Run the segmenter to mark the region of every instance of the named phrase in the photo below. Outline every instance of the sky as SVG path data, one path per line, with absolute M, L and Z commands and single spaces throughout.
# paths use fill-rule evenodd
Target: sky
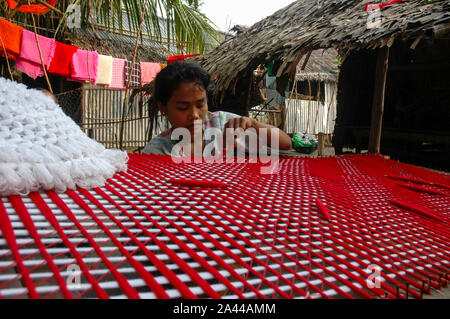
M 200 11 L 204 13 L 215 25 L 217 25 L 220 31 L 227 31 L 235 25 L 237 24 L 250 26 L 268 16 L 273 14 L 278 10 L 294 2 L 294 0 L 204 0 L 204 4 L 200 7 Z

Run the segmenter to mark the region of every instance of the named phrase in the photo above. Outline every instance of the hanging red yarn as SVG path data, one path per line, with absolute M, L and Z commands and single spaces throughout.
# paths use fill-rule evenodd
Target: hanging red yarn
M 51 9 L 41 4 L 34 4 L 32 5 L 21 5 L 18 10 L 19 11 L 25 13 L 41 14 L 46 13 Z M 6 0 L 9 7 L 12 9 L 16 8 L 18 4 L 15 0 Z M 47 0 L 47 4 L 51 6 L 55 6 L 57 0 Z
M 367 11 L 368 7 L 371 6 L 376 6 L 380 9 L 384 8 L 385 7 L 389 6 L 398 2 L 402 2 L 406 0 L 393 0 L 393 1 L 386 3 L 377 4 L 367 3 L 365 5 L 365 9 L 363 10 Z

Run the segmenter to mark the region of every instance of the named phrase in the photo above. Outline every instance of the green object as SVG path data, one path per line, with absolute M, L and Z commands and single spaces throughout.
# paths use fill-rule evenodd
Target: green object
M 317 142 L 315 140 L 315 139 L 308 138 L 308 136 L 299 134 L 294 134 L 293 139 L 294 147 L 307 147 L 316 146 L 317 144 Z
M 269 62 L 266 66 L 267 68 L 267 72 L 268 76 L 276 76 L 273 74 L 274 62 L 275 61 L 273 61 Z
M 306 153 L 308 154 L 313 152 L 317 147 L 317 141 L 315 137 L 310 135 L 295 133 L 292 139 L 293 141 L 293 146 L 296 151 L 302 153 Z

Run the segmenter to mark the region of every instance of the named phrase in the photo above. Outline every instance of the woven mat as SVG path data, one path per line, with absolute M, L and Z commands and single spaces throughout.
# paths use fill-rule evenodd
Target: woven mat
M 59 193 L 50 191 L 0 199 L 0 298 L 359 298 L 416 298 L 447 285 L 450 256 L 450 180 L 449 176 L 372 155 L 355 155 L 324 158 L 281 158 L 279 174 L 262 176 L 259 163 L 208 163 L 174 164 L 168 156 L 130 154 L 129 171 L 116 174 L 104 187 L 89 190 L 81 189 Z

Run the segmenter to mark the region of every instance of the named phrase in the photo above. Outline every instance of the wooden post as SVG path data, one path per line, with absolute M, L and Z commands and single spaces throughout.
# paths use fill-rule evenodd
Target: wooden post
M 378 49 L 378 54 L 377 59 L 375 79 L 373 103 L 372 107 L 371 124 L 369 140 L 369 145 L 368 150 L 370 154 L 380 153 L 380 148 L 382 128 L 382 121 L 384 110 L 385 93 L 387 73 L 388 69 L 389 53 L 389 47 L 386 46 Z
M 282 100 L 284 101 L 280 104 L 281 110 L 281 121 L 280 128 L 284 131 L 286 131 L 286 120 L 287 110 L 285 102 L 285 99 Z
M 323 133 L 318 133 L 318 156 L 324 156 L 325 142 L 325 134 Z

